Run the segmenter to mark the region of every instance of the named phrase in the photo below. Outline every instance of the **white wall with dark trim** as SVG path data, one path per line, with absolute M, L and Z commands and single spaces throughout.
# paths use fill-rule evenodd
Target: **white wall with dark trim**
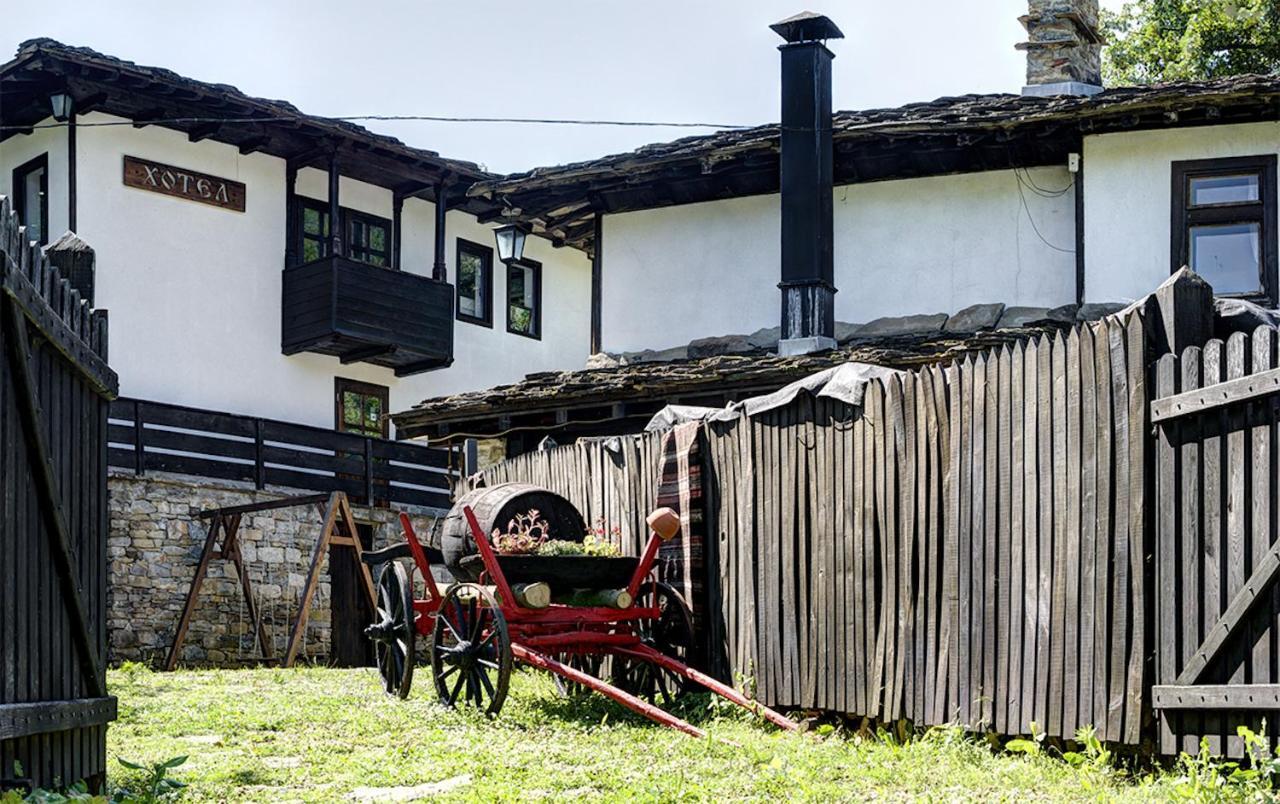
M 1280 123 L 1268 122 L 1093 135 L 1084 140 L 1085 196 L 1085 244 L 1086 260 L 1085 293 L 1086 301 L 1128 301 L 1139 298 L 1168 278 L 1172 269 L 1171 243 L 1172 165 L 1174 161 L 1280 154 Z
M 837 320 L 861 323 L 885 316 L 954 312 L 969 305 L 997 301 L 1011 305 L 1053 307 L 1075 302 L 1075 217 L 1072 178 L 1065 166 L 1021 171 L 998 171 L 840 186 L 834 189 L 835 305 Z M 773 194 L 610 215 L 604 219 L 603 342 L 609 352 L 671 347 L 702 337 L 754 331 L 779 325 L 780 233 L 779 196 Z
M 59 127 L 33 129 L 30 135 L 12 136 L 0 143 L 0 195 L 13 196 L 12 182 L 14 169 L 43 154 L 48 154 L 48 186 L 49 242 L 53 241 L 67 229 L 69 210 L 67 173 L 68 155 L 66 129 Z
M 191 143 L 185 134 L 155 126 L 125 126 L 81 127 L 78 133 L 78 232 L 97 252 L 97 306 L 109 310 L 111 364 L 120 376 L 121 395 L 331 427 L 334 423 L 334 376 L 390 386 L 390 409 L 402 410 L 425 398 L 516 381 L 529 372 L 582 367 L 589 351 L 590 261 L 584 253 L 530 237 L 525 255 L 543 263 L 543 337 L 538 341 L 505 331 L 505 272 L 501 263 L 494 266 L 494 328 L 488 329 L 458 321 L 455 326 L 455 363 L 449 368 L 397 380 L 393 371 L 360 362 L 342 366 L 336 357 L 281 354 L 281 273 L 284 263 L 286 212 L 285 161 L 262 153 L 241 155 L 235 147 L 210 140 Z M 121 160 L 127 154 L 246 183 L 246 211 L 242 213 L 124 186 Z M 64 129 L 48 129 L 0 143 L 0 192 L 7 192 L 12 168 L 45 151 L 49 152 L 51 233 L 55 237 L 66 229 L 66 150 Z M 432 203 L 410 198 L 403 207 L 402 264 L 405 270 L 430 276 L 434 259 L 434 212 Z M 390 219 L 391 191 L 343 177 L 339 201 L 341 205 Z M 447 213 L 448 276 L 454 282 L 455 239 L 459 236 L 492 246 L 492 227 L 462 212 Z M 299 170 L 298 193 L 327 201 L 327 178 L 321 170 Z M 80 118 L 86 122 L 116 119 L 97 113 Z

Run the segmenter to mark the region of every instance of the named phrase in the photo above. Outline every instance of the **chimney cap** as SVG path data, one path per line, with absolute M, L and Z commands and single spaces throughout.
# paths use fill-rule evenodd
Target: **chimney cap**
M 789 43 L 845 38 L 843 34 L 833 21 L 827 17 L 810 11 L 805 11 L 768 26 Z

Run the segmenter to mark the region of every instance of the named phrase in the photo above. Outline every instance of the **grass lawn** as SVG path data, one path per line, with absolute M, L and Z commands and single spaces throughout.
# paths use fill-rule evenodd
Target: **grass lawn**
M 173 774 L 189 785 L 184 801 L 331 801 L 347 799 L 356 788 L 411 787 L 441 781 L 432 791 L 445 800 L 571 798 L 626 800 L 804 799 L 903 798 L 1010 800 L 1055 799 L 1167 800 L 1179 793 L 1174 775 L 1138 777 L 1074 768 L 1055 758 L 995 753 L 985 744 L 953 730 L 935 730 L 906 744 L 847 735 L 784 734 L 695 695 L 681 702 L 678 712 L 708 731 L 713 739 L 699 740 L 653 725 L 596 696 L 574 701 L 559 697 L 548 677 L 528 671 L 515 672 L 506 706 L 497 720 L 438 706 L 426 670 L 420 668 L 414 693 L 404 702 L 382 694 L 374 671 L 311 668 L 155 673 L 133 666 L 111 672 L 108 683 L 120 702 L 120 718 L 108 731 L 113 783 L 129 780 L 115 758 L 151 763 L 187 753 L 191 758 Z

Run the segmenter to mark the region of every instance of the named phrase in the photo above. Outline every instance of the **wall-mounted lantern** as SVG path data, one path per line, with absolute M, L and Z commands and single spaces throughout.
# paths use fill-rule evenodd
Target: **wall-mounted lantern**
M 74 101 L 70 94 L 63 92 L 50 94 L 49 100 L 53 118 L 59 122 L 65 122 L 69 120 L 73 110 Z
M 520 261 L 523 257 L 523 253 L 525 242 L 529 229 L 525 224 L 515 221 L 515 217 L 521 213 L 519 209 L 505 209 L 503 215 L 507 218 L 507 222 L 494 231 L 499 259 L 503 264 L 509 264 Z

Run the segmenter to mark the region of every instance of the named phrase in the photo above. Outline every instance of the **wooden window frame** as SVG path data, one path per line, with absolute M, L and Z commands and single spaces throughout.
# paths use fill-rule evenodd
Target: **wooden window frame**
M 343 246 L 346 251 L 346 258 L 376 267 L 395 268 L 393 262 L 392 247 L 393 229 L 391 220 L 372 214 L 348 208 L 342 206 L 341 211 L 343 222 Z M 384 242 L 386 247 L 380 252 L 376 252 L 369 246 L 360 246 L 361 250 L 367 253 L 375 253 L 383 257 L 384 263 L 380 265 L 352 256 L 354 249 L 352 226 L 356 222 L 363 223 L 366 227 L 375 226 L 383 228 L 386 233 Z
M 1239 223 L 1258 223 L 1260 229 L 1261 265 L 1260 291 L 1251 293 L 1222 293 L 1216 295 L 1244 299 L 1273 307 L 1277 305 L 1278 232 L 1277 227 L 1277 155 L 1265 155 L 1172 162 L 1171 273 L 1190 263 L 1190 230 L 1192 226 Z M 1257 174 L 1259 179 L 1259 200 L 1255 202 L 1232 203 L 1191 207 L 1191 180 L 1200 178 L 1236 174 Z
M 42 225 L 39 239 L 36 241 L 41 245 L 47 245 L 49 241 L 49 214 L 48 209 L 49 191 L 48 187 L 49 181 L 48 152 L 46 152 L 14 168 L 12 172 L 12 192 L 20 222 L 25 226 L 27 222 L 27 199 L 25 191 L 26 175 L 36 170 L 43 170 L 42 190 L 40 202 L 40 208 Z
M 518 261 L 513 261 L 507 265 L 505 302 L 507 329 L 509 333 L 536 340 L 542 340 L 542 263 L 528 259 Z M 534 302 L 533 313 L 534 333 L 523 332 L 512 326 L 510 294 L 512 271 L 517 268 L 527 268 L 532 270 L 534 281 Z
M 367 382 L 341 377 L 334 377 L 335 430 L 339 432 L 352 432 L 343 429 L 345 422 L 343 404 L 343 396 L 344 392 L 356 393 L 361 395 L 378 397 L 382 403 L 384 415 L 380 423 L 381 437 L 385 439 L 389 438 L 389 419 L 386 414 L 389 413 L 389 387 Z M 367 436 L 367 432 L 357 434 Z
M 299 263 L 305 263 L 309 261 L 305 259 L 305 244 L 309 238 L 314 238 L 305 232 L 305 211 L 309 208 L 320 213 L 323 217 L 327 217 L 330 211 L 327 203 L 316 199 L 300 195 L 295 195 L 296 222 L 298 258 Z M 321 254 L 317 259 L 324 259 L 331 255 L 332 222 L 330 222 L 329 234 L 320 233 L 319 237 Z
M 493 327 L 493 249 L 478 243 L 457 237 L 455 253 L 455 267 L 456 319 L 460 321 L 489 328 Z M 482 262 L 483 308 L 481 316 L 473 316 L 463 313 L 461 305 L 462 298 L 460 278 L 464 253 L 480 258 Z
M 394 228 L 390 219 L 346 207 L 340 207 L 343 252 L 340 256 L 375 267 L 398 270 L 394 257 Z M 352 220 L 360 220 L 366 223 L 384 227 L 387 232 L 386 248 L 385 252 L 386 264 L 377 265 L 352 257 L 352 249 L 350 225 Z M 330 211 L 328 202 L 295 193 L 294 200 L 298 257 L 299 263 L 304 263 L 305 243 L 310 236 L 306 234 L 304 224 L 305 209 L 312 209 L 327 217 Z M 322 253 L 319 260 L 331 256 L 331 248 L 333 224 L 330 221 L 330 234 L 321 236 Z

